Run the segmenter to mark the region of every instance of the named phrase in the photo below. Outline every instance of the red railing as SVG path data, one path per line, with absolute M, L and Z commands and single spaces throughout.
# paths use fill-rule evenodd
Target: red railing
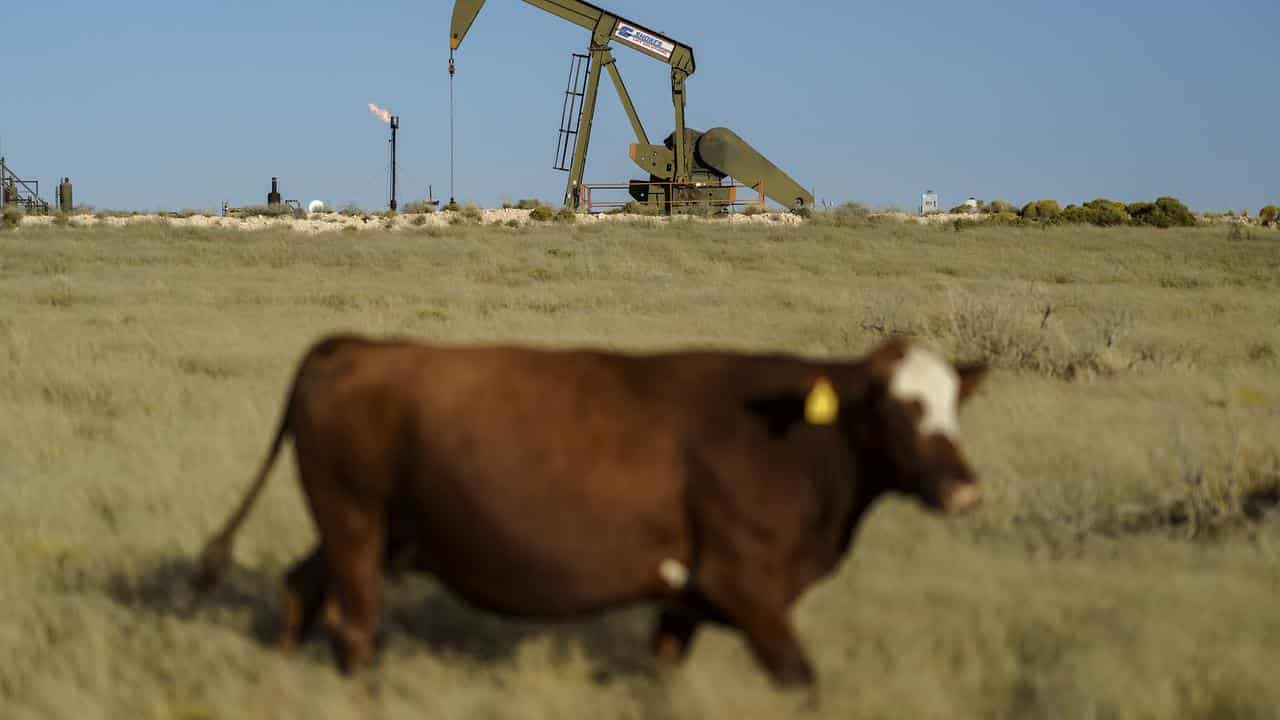
M 715 185 L 703 183 L 683 182 L 638 181 L 634 183 L 603 183 L 581 184 L 578 189 L 579 208 L 591 213 L 605 210 L 621 208 L 634 201 L 634 197 L 624 200 L 598 200 L 593 196 L 596 191 L 629 191 L 634 185 L 666 187 L 668 197 L 663 203 L 672 206 L 710 205 L 720 208 L 725 208 L 754 205 L 764 209 L 766 200 L 763 181 L 754 187 L 738 183 Z M 700 199 L 671 199 L 676 195 L 675 190 L 684 189 L 696 191 L 705 188 L 731 188 L 728 201 L 708 201 Z M 755 199 L 745 200 L 737 200 L 738 189 L 753 191 L 758 195 Z

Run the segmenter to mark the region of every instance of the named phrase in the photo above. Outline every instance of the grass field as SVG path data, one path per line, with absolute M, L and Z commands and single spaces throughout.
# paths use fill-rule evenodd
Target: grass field
M 772 718 L 796 713 L 813 718 L 1263 718 L 1280 712 L 1280 232 L 1229 241 L 1225 229 L 935 228 L 890 224 L 855 227 L 727 227 L 706 223 L 522 228 L 457 227 L 310 237 L 286 233 L 175 229 L 159 223 L 122 229 L 28 228 L 0 235 L 0 718 Z M 774 692 L 737 635 L 713 629 L 701 635 L 685 668 L 656 675 L 644 652 L 652 613 L 646 607 L 555 625 L 510 622 L 470 610 L 425 578 L 393 583 L 379 669 L 357 682 L 336 675 L 323 641 L 286 660 L 266 649 L 284 568 L 310 545 L 313 533 L 290 468 L 281 470 L 242 536 L 230 581 L 206 599 L 195 598 L 185 585 L 194 554 L 244 490 L 270 439 L 293 365 L 311 340 L 341 329 L 458 342 L 498 340 L 635 349 L 709 345 L 830 356 L 859 354 L 889 333 L 911 333 L 962 359 L 987 359 L 998 368 L 962 417 L 967 449 L 988 490 L 984 507 L 966 518 L 944 519 L 898 499 L 877 506 L 841 570 L 802 601 L 794 619 L 820 673 L 820 706 Z

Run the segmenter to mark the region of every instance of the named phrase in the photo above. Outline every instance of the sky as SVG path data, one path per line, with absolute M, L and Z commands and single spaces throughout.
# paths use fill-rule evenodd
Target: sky
M 936 190 L 947 207 L 968 198 L 1081 202 L 1102 196 L 1131 202 L 1173 194 L 1199 210 L 1249 209 L 1280 202 L 1280 4 L 1273 0 L 1004 2 L 919 0 L 914 3 L 642 0 L 596 0 L 612 11 L 694 47 L 698 71 L 688 80 L 687 126 L 734 130 L 824 202 L 915 208 L 924 190 Z M 61 176 L 73 179 L 77 202 L 112 209 L 173 210 L 263 203 L 273 175 L 286 198 L 376 209 L 386 204 L 388 129 L 366 107 L 372 101 L 400 115 L 400 200 L 450 196 L 449 2 L 232 1 L 211 3 L 46 1 L 7 4 L 0 18 L 0 151 L 23 177 L 39 179 L 46 199 Z M 490 0 L 456 56 L 454 194 L 486 206 L 529 196 L 560 203 L 567 175 L 552 168 L 570 53 L 585 51 L 589 33 L 523 2 Z M 608 81 L 603 82 L 586 173 L 586 182 L 611 183 L 644 176 L 627 157 L 633 134 Z M 674 127 L 667 66 L 615 44 L 615 57 L 650 137 L 658 142 Z

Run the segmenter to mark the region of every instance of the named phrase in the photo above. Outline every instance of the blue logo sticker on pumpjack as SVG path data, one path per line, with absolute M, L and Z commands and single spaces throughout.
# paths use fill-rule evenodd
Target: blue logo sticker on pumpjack
M 615 32 L 615 37 L 637 48 L 656 54 L 665 59 L 670 59 L 675 49 L 675 43 L 667 39 L 624 22 L 619 22 Z

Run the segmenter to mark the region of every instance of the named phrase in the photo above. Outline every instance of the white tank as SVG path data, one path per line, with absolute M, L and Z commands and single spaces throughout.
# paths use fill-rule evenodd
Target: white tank
M 307 208 L 308 213 L 313 213 L 322 212 L 325 210 L 326 206 L 324 202 L 319 200 L 314 200 L 309 202 Z

